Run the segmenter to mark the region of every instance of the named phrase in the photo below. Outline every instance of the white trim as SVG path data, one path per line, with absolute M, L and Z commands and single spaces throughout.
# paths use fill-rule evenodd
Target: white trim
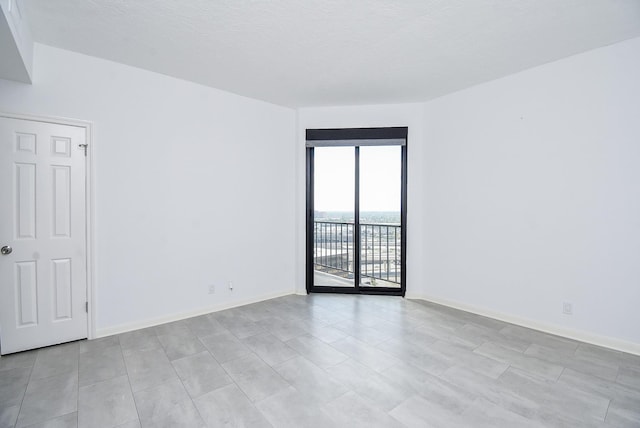
M 89 324 L 88 335 L 88 340 L 96 338 L 96 330 L 95 323 L 96 313 L 95 288 L 96 281 L 95 232 L 95 189 L 94 166 L 95 159 L 94 154 L 95 146 L 95 142 L 93 138 L 93 127 L 90 122 L 86 128 L 87 155 L 86 170 L 86 193 L 87 215 L 86 221 L 87 251 L 87 286 L 88 320 Z
M 193 317 L 207 314 L 259 302 L 294 294 L 292 291 L 286 291 L 284 292 L 272 293 L 253 298 L 227 303 L 212 306 L 179 313 L 122 324 L 116 326 L 103 328 L 96 331 L 96 338 L 104 337 L 136 330 L 155 326 L 171 322 L 178 321 Z
M 426 301 L 498 320 L 528 328 L 555 335 L 579 341 L 611 349 L 636 355 L 640 355 L 640 344 L 597 334 L 582 330 L 573 329 L 557 325 L 544 323 L 534 320 L 475 306 L 460 302 L 430 296 L 414 295 L 407 295 L 406 298 Z
M 0 111 L 0 117 L 3 117 L 20 120 L 26 120 L 47 123 L 57 124 L 61 125 L 74 126 L 84 128 L 89 128 L 92 126 L 92 122 L 76 119 L 62 117 L 48 116 L 44 116 L 25 114 L 21 114 L 9 112 L 4 112 Z
M 93 135 L 93 123 L 88 121 L 68 118 L 49 116 L 43 116 L 5 112 L 0 111 L 0 117 L 71 126 L 79 127 L 85 129 L 85 142 L 88 146 L 87 157 L 85 165 L 85 191 L 86 197 L 85 204 L 86 226 L 86 251 L 87 299 L 89 303 L 87 318 L 87 339 L 95 338 L 95 297 L 95 263 L 94 240 L 95 236 L 94 185 L 94 178 L 93 169 L 94 164 L 93 151 L 94 146 Z
M 344 147 L 367 146 L 407 146 L 407 138 L 389 138 L 387 139 L 346 139 L 324 140 L 306 140 L 305 146 L 306 148 L 321 147 Z

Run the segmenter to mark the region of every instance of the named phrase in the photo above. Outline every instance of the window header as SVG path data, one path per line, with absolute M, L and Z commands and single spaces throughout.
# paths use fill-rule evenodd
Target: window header
M 388 127 L 384 128 L 354 128 L 332 129 L 306 129 L 306 147 L 348 146 L 396 145 L 406 145 L 408 131 L 408 127 Z

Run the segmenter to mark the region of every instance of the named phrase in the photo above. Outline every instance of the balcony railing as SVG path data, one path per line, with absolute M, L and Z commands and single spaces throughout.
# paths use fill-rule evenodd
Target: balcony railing
M 401 229 L 400 225 L 372 224 L 360 224 L 360 279 L 361 285 L 372 286 L 399 286 L 401 279 Z M 344 222 L 314 221 L 314 270 L 323 272 L 343 278 L 354 279 L 354 223 Z

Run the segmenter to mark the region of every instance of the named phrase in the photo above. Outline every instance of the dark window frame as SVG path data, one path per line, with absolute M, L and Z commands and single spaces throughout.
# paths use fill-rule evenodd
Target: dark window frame
M 306 129 L 306 287 L 307 293 L 369 294 L 374 295 L 386 295 L 405 296 L 406 292 L 407 228 L 407 165 L 408 127 L 386 127 L 378 128 Z M 400 275 L 401 281 L 400 287 L 369 287 L 360 285 L 360 233 L 359 204 L 360 200 L 359 189 L 359 171 L 360 161 L 358 140 L 369 140 L 365 145 L 374 145 L 376 140 L 404 140 L 404 144 L 394 144 L 401 145 L 401 271 Z M 314 242 L 314 203 L 313 199 L 314 191 L 314 143 L 326 142 L 318 145 L 330 146 L 332 141 L 341 143 L 336 145 L 347 145 L 355 147 L 355 190 L 354 213 L 354 283 L 353 287 L 318 286 L 314 284 L 313 246 Z

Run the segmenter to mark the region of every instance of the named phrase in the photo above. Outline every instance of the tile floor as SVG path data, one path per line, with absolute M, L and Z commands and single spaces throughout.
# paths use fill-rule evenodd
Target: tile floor
M 573 341 L 437 305 L 391 297 L 369 296 L 314 295 L 290 296 L 97 340 L 76 342 L 0 358 L 0 427 L 335 427 L 626 427 L 640 427 L 640 357 Z

